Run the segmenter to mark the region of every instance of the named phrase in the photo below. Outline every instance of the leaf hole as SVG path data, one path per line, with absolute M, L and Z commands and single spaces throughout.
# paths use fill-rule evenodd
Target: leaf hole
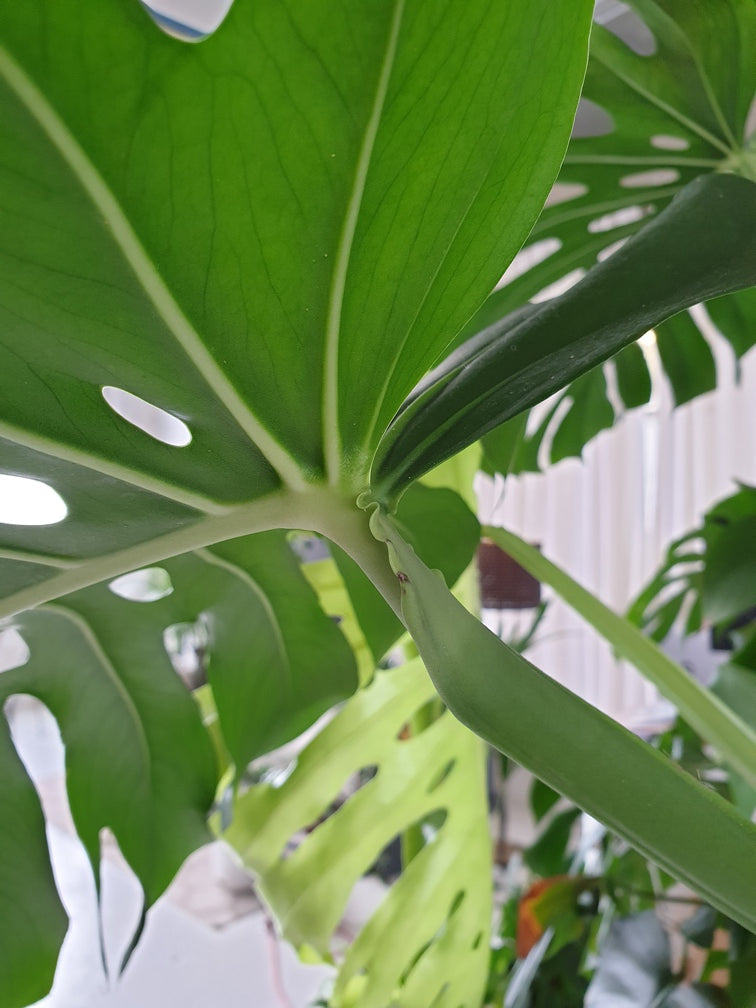
M 625 175 L 620 180 L 620 185 L 624 188 L 640 188 L 661 186 L 672 184 L 679 180 L 681 174 L 678 170 L 670 168 L 664 168 Z
M 31 478 L 7 474 L 0 474 L 0 523 L 13 525 L 32 526 L 45 526 L 59 523 L 68 515 L 68 509 L 66 503 L 57 491 L 44 482 Z
M 161 443 L 174 447 L 185 447 L 192 442 L 192 434 L 188 427 L 181 419 L 127 391 L 113 386 L 103 386 L 102 395 L 106 402 L 120 417 Z
M 310 533 L 296 532 L 290 535 L 288 539 L 289 547 L 300 563 L 310 563 L 328 559 L 331 555 L 328 543 L 325 538 Z
M 657 50 L 656 39 L 649 28 L 636 12 L 627 5 L 619 0 L 599 0 L 595 14 L 595 19 L 634 52 L 639 55 L 645 57 L 653 55 Z
M 628 239 L 624 237 L 606 247 L 597 253 L 597 262 L 602 262 L 609 258 L 623 246 Z
M 585 276 L 586 270 L 582 267 L 572 271 L 541 290 L 530 299 L 531 303 L 537 304 L 547 301 L 564 293 L 569 289 L 576 284 Z
M 560 239 L 549 237 L 536 242 L 522 249 L 515 257 L 497 285 L 496 290 L 504 287 L 537 266 L 562 248 L 562 243 Z
M 573 138 L 587 138 L 603 136 L 614 132 L 615 127 L 613 118 L 607 110 L 597 103 L 585 97 L 581 97 L 578 104 L 572 132 Z
M 111 592 L 124 600 L 135 602 L 153 602 L 168 596 L 173 592 L 173 586 L 169 574 L 165 569 L 158 567 L 150 567 L 131 572 L 114 579 L 109 585 Z
M 667 135 L 654 135 L 650 137 L 650 143 L 654 148 L 666 151 L 684 151 L 690 149 L 690 144 L 688 140 L 679 136 Z
M 605 232 L 637 222 L 654 212 L 654 206 L 631 205 L 633 206 L 624 207 L 601 216 L 590 221 L 587 226 L 588 232 L 592 234 Z
M 210 642 L 209 628 L 206 620 L 201 618 L 194 622 L 183 622 L 170 625 L 163 632 L 163 644 L 174 669 L 190 690 L 196 689 L 207 682 L 207 654 Z
M 429 728 L 435 722 L 436 704 L 435 698 L 422 704 L 406 722 L 401 727 L 396 736 L 397 740 L 401 742 L 409 741 L 417 737 Z
M 142 5 L 159 28 L 168 35 L 185 42 L 200 42 L 215 32 L 225 18 L 234 0 L 153 0 L 149 3 L 142 1 Z
M 552 207 L 578 198 L 584 195 L 589 191 L 587 185 L 580 183 L 574 183 L 556 182 L 553 186 L 545 202 L 545 207 Z
M 432 781 L 425 792 L 429 794 L 438 789 L 451 774 L 457 762 L 456 758 L 453 758 L 447 762 L 440 772 Z
M 27 664 L 30 656 L 30 650 L 25 640 L 15 628 L 11 627 L 0 631 L 0 673 L 22 667 Z
M 473 941 L 471 947 L 473 951 L 477 950 L 482 940 L 484 935 L 484 931 L 479 931 Z

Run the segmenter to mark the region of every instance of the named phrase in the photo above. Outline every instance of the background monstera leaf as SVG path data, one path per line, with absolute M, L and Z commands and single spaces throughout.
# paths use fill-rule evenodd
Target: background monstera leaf
M 569 306 L 582 290 L 593 310 L 586 314 L 586 335 L 596 307 L 606 305 L 605 326 L 618 291 L 638 304 L 648 303 L 648 276 L 628 265 L 621 278 L 606 268 L 629 238 L 643 233 L 700 175 L 731 172 L 756 181 L 756 139 L 752 109 L 756 84 L 756 14 L 749 0 L 715 0 L 693 4 L 680 0 L 631 0 L 632 12 L 610 22 L 631 44 L 598 23 L 593 28 L 590 59 L 574 135 L 555 186 L 520 259 L 458 339 L 479 335 L 506 340 L 519 324 L 528 325 L 516 312 L 535 298 L 528 337 L 532 345 L 563 341 L 565 327 L 576 340 L 582 324 L 569 315 Z M 594 357 L 593 365 L 613 354 L 609 377 L 600 369 L 553 370 L 554 380 L 541 396 L 555 394 L 548 410 L 528 430 L 512 458 L 509 429 L 492 431 L 484 440 L 486 467 L 501 472 L 508 460 L 514 473 L 580 453 L 584 444 L 625 410 L 647 402 L 652 391 L 649 370 L 641 350 L 632 342 L 611 345 L 604 329 L 605 354 Z M 659 356 L 677 405 L 716 387 L 716 372 L 712 350 L 687 307 L 695 302 L 682 299 L 650 310 L 644 324 L 655 327 Z M 739 357 L 755 343 L 756 278 L 749 276 L 737 291 L 701 289 L 695 299 L 708 300 L 707 311 Z M 745 189 L 719 217 L 723 231 L 742 214 L 756 215 L 756 189 Z M 691 230 L 678 247 L 683 277 L 691 248 L 710 240 L 712 223 L 696 233 Z M 656 253 L 650 239 L 642 254 L 659 274 L 673 263 L 674 249 Z M 497 400 L 485 405 L 490 429 L 508 413 Z M 518 360 L 505 350 L 497 364 L 503 380 L 510 377 Z M 744 258 L 753 255 L 740 232 L 733 235 L 732 252 Z M 585 274 L 585 280 L 563 297 L 557 296 L 566 276 L 573 283 Z M 533 393 L 539 376 L 533 366 L 522 382 Z M 627 319 L 624 306 L 616 311 L 616 322 Z M 707 194 L 714 217 L 717 198 Z M 399 432 L 389 438 L 385 451 L 398 440 Z M 472 380 L 466 397 L 477 394 Z M 711 263 L 711 276 L 717 272 L 717 257 Z M 515 404 L 521 410 L 538 400 Z M 438 415 L 428 421 L 437 429 Z
M 678 0 L 630 0 L 631 14 L 593 28 L 590 57 L 576 129 L 556 186 L 528 242 L 538 262 L 495 295 L 488 309 L 511 310 L 574 271 L 585 271 L 604 259 L 666 207 L 678 191 L 697 176 L 709 172 L 732 171 L 756 181 L 756 135 L 751 110 L 756 90 L 756 68 L 752 56 L 756 43 L 756 17 L 751 3 L 735 0 L 689 3 Z M 538 450 L 551 417 L 563 402 L 546 454 L 552 462 L 578 453 L 591 437 L 614 422 L 617 410 L 647 403 L 652 388 L 647 363 L 638 347 L 630 345 L 612 360 L 620 402 L 607 395 L 607 379 L 599 369 L 567 387 L 537 430 L 525 442 L 515 462 L 516 469 L 536 469 Z M 693 315 L 685 311 L 655 326 L 658 350 L 676 405 L 716 387 L 715 358 Z M 756 293 L 745 290 L 707 302 L 708 314 L 740 358 L 756 341 Z
M 478 308 L 536 220 L 565 149 L 585 66 L 591 3 L 473 0 L 461 15 L 451 3 L 399 0 L 289 2 L 238 0 L 216 33 L 194 47 L 163 34 L 136 0 L 42 0 L 7 11 L 0 38 L 0 478 L 33 480 L 56 492 L 62 512 L 45 525 L 0 523 L 0 611 L 30 647 L 29 665 L 5 675 L 2 695 L 25 689 L 45 697 L 62 726 L 79 829 L 94 860 L 99 827 L 111 826 L 153 899 L 189 848 L 200 842 L 216 771 L 212 753 L 164 652 L 167 627 L 194 626 L 202 643 L 224 743 L 239 770 L 248 758 L 292 735 L 356 684 L 355 665 L 342 638 L 317 607 L 276 529 L 315 530 L 343 546 L 390 598 L 396 582 L 353 497 L 366 487 L 372 450 L 400 402 Z M 36 998 L 51 976 L 62 923 L 49 872 L 39 874 L 40 845 L 31 844 L 24 869 L 16 840 L 5 831 L 0 842 L 4 899 L 15 902 L 17 927 L 0 948 L 0 1006 L 14 1008 Z M 130 571 L 161 566 L 175 590 L 147 604 L 116 598 L 105 584 Z M 31 788 L 8 748 L 8 798 L 19 811 L 18 838 L 41 828 Z M 133 759 L 139 768 L 143 813 L 125 821 L 109 769 Z M 116 763 L 99 724 L 83 714 L 105 704 L 115 737 L 128 742 Z M 163 802 L 177 821 L 155 844 L 145 814 Z M 89 706 L 78 703 L 85 667 L 93 683 Z M 97 776 L 88 794 L 80 772 L 86 757 Z M 171 778 L 174 763 L 187 777 L 167 801 Z M 58 668 L 79 655 L 76 674 L 63 683 Z M 160 717 L 168 697 L 179 697 L 169 719 Z M 145 428 L 144 411 L 161 421 Z
M 427 720 L 423 731 L 412 730 L 413 717 L 434 701 L 436 691 L 418 659 L 397 668 L 377 672 L 371 684 L 352 698 L 297 758 L 295 767 L 282 785 L 255 784 L 235 801 L 233 823 L 224 835 L 258 876 L 260 890 L 276 914 L 284 936 L 296 946 L 308 946 L 324 959 L 331 957 L 331 940 L 354 885 L 396 836 L 422 824 L 433 838 L 418 850 L 349 949 L 339 970 L 331 1003 L 335 1007 L 381 1008 L 389 1003 L 415 1008 L 431 1004 L 453 1008 L 478 1008 L 487 979 L 491 906 L 490 861 L 483 747 L 448 711 Z M 367 778 L 334 813 L 327 814 L 342 788 L 360 770 Z

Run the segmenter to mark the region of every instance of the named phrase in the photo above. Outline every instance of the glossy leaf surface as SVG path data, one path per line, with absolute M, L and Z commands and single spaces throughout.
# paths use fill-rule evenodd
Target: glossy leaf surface
M 376 537 L 387 542 L 392 565 L 402 585 L 402 612 L 438 692 L 450 710 L 471 729 L 631 842 L 638 850 L 701 893 L 703 897 L 748 928 L 756 929 L 756 828 L 719 797 L 693 779 L 665 757 L 545 675 L 493 635 L 452 596 L 439 574 L 429 571 L 402 540 L 390 520 L 376 508 L 370 523 Z
M 296 766 L 282 785 L 256 784 L 235 801 L 233 823 L 224 835 L 259 876 L 260 889 L 276 914 L 286 938 L 299 947 L 310 946 L 322 957 L 329 957 L 331 939 L 352 888 L 394 836 L 422 821 L 440 823 L 434 836 L 409 863 L 350 948 L 337 976 L 332 1005 L 381 1008 L 389 1003 L 406 1008 L 424 1008 L 430 1003 L 448 1008 L 478 1008 L 487 973 L 490 908 L 490 863 L 483 753 L 480 741 L 446 712 L 417 735 L 406 730 L 414 714 L 436 695 L 421 662 L 377 673 L 371 685 L 353 697 L 297 758 Z M 321 820 L 344 785 L 360 770 L 367 779 L 333 813 Z
M 588 70 L 573 137 L 555 187 L 518 263 L 466 330 L 470 336 L 570 276 L 589 270 L 665 209 L 674 195 L 699 175 L 730 170 L 756 180 L 756 135 L 748 115 L 756 90 L 756 11 L 750 0 L 631 0 L 629 14 L 608 5 L 604 25 L 594 25 Z M 695 318 L 685 313 L 656 326 L 658 344 L 676 405 L 716 386 L 713 356 Z M 542 459 L 554 462 L 567 455 L 579 455 L 585 441 L 613 422 L 614 410 L 596 413 L 581 387 L 572 382 L 561 394 L 563 422 L 555 419 L 556 435 L 543 444 Z M 743 291 L 707 304 L 711 318 L 739 357 L 753 346 L 756 315 L 754 291 Z M 629 346 L 614 359 L 619 394 L 618 413 L 649 401 L 650 373 L 641 355 Z M 544 428 L 528 435 L 514 470 L 537 469 Z M 606 378 L 598 371 L 594 381 L 606 391 Z M 566 424 L 577 415 L 582 418 L 582 429 Z

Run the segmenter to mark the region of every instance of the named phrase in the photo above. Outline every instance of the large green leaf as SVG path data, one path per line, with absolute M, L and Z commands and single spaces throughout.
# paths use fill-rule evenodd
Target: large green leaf
M 377 673 L 371 685 L 353 697 L 298 757 L 292 773 L 280 787 L 267 782 L 253 786 L 235 801 L 232 824 L 224 835 L 259 876 L 260 889 L 277 916 L 284 936 L 297 946 L 313 949 L 320 957 L 331 958 L 331 941 L 353 886 L 395 836 L 423 821 L 438 830 L 413 858 L 348 951 L 340 967 L 331 1004 L 335 1007 L 383 1008 L 390 1003 L 402 1008 L 478 1008 L 487 976 L 491 906 L 490 861 L 483 751 L 479 740 L 446 712 L 419 733 L 405 734 L 412 717 L 436 695 L 420 661 L 406 665 Z M 368 778 L 336 811 L 321 820 L 347 781 L 361 770 Z
M 419 384 L 390 425 L 377 451 L 372 478 L 375 492 L 380 498 L 392 497 L 412 480 L 499 425 L 560 389 L 568 379 L 577 378 L 588 388 L 593 376 L 584 373 L 636 339 L 657 322 L 701 300 L 756 283 L 756 184 L 736 175 L 709 175 L 692 181 L 667 208 L 609 258 L 593 267 L 583 280 L 560 297 L 493 324 L 463 344 Z M 576 417 L 575 431 L 583 431 L 579 408 L 568 417 Z
M 67 784 L 73 819 L 98 876 L 101 827 L 110 827 L 144 888 L 147 908 L 165 888 L 186 855 L 209 838 L 204 822 L 215 793 L 216 765 L 195 706 L 170 663 L 165 632 L 195 649 L 212 687 L 224 741 L 240 773 L 252 758 L 294 737 L 326 709 L 352 692 L 356 683 L 353 654 L 339 631 L 320 609 L 315 596 L 299 572 L 284 533 L 266 533 L 185 556 L 105 586 L 94 586 L 16 618 L 14 625 L 31 652 L 27 663 L 0 676 L 0 701 L 17 692 L 37 695 L 58 719 L 66 749 Z M 26 899 L 32 856 L 23 872 L 15 858 L 9 861 L 14 870 L 3 887 L 4 898 L 30 908 L 36 927 L 44 930 L 34 899 Z M 20 836 L 31 822 L 39 829 L 39 811 L 17 823 Z M 46 877 L 52 901 L 53 881 L 42 873 L 34 883 L 36 892 Z M 2 771 L 15 781 L 14 764 L 10 756 Z M 15 836 L 6 838 L 12 852 Z
M 643 40 L 625 18 L 609 10 L 611 31 L 600 25 L 594 25 L 589 64 L 583 91 L 584 102 L 559 178 L 544 212 L 532 232 L 520 270 L 508 277 L 466 329 L 469 336 L 514 310 L 566 276 L 590 269 L 666 207 L 677 192 L 699 175 L 730 169 L 756 181 L 756 134 L 747 135 L 749 110 L 756 88 L 756 11 L 750 0 L 630 0 L 649 38 Z M 657 325 L 657 340 L 676 405 L 716 386 L 716 376 L 711 352 L 693 317 L 686 313 Z M 564 430 L 556 418 L 541 456 L 552 461 L 579 453 L 586 440 L 611 422 L 593 412 L 583 390 L 573 383 L 563 390 L 559 400 L 583 418 L 583 429 Z M 756 340 L 754 292 L 741 292 L 709 303 L 709 314 L 740 357 Z M 629 348 L 615 357 L 620 411 L 648 401 L 650 391 L 649 371 L 642 358 Z M 543 428 L 529 434 L 514 469 L 537 469 Z M 616 36 L 632 39 L 645 42 L 642 55 Z M 606 387 L 606 379 L 599 371 L 594 380 Z M 623 380 L 629 374 L 634 375 L 632 388 Z
M 750 929 L 756 929 L 756 828 L 736 813 L 732 807 L 657 751 L 587 704 L 526 661 L 492 634 L 454 598 L 439 575 L 428 570 L 401 538 L 391 519 L 376 508 L 370 522 L 376 537 L 387 543 L 391 562 L 402 586 L 402 613 L 437 689 L 449 709 L 468 727 L 623 836 L 648 857 L 699 891 L 707 900 Z
M 562 155 L 584 67 L 589 4 L 537 4 L 554 25 L 545 33 L 533 3 L 476 1 L 460 19 L 447 4 L 378 0 L 363 4 L 237 3 L 220 29 L 200 46 L 185 46 L 160 34 L 137 4 L 91 1 L 20 6 L 4 21 L 0 57 L 3 118 L 3 305 L 7 365 L 3 369 L 3 437 L 86 468 L 71 470 L 59 488 L 73 495 L 92 470 L 162 494 L 166 500 L 207 511 L 259 496 L 282 481 L 296 488 L 328 469 L 332 483 L 341 481 L 346 460 L 360 489 L 371 450 L 401 400 L 482 301 L 534 221 Z M 186 420 L 194 437 L 191 446 L 167 452 L 111 413 L 100 394 L 106 385 L 120 386 Z M 173 523 L 198 517 L 174 508 Z M 507 228 L 489 228 L 491 217 L 507 221 Z
M 122 0 L 42 0 L 5 12 L 0 39 L 0 475 L 37 479 L 59 493 L 68 509 L 65 518 L 45 526 L 0 525 L 0 618 L 62 597 L 64 602 L 15 623 L 29 640 L 39 692 L 47 691 L 64 732 L 104 775 L 109 751 L 91 707 L 92 731 L 56 691 L 61 645 L 40 627 L 59 628 L 89 667 L 139 677 L 145 708 L 112 707 L 120 731 L 137 739 L 166 681 L 177 687 L 164 652 L 162 633 L 170 622 L 209 625 L 208 666 L 226 744 L 239 769 L 249 756 L 283 740 L 352 687 L 353 673 L 337 634 L 313 608 L 275 537 L 252 546 L 245 536 L 281 528 L 317 530 L 345 548 L 388 598 L 396 595 L 395 579 L 351 500 L 365 486 L 372 448 L 403 398 L 483 301 L 532 226 L 563 155 L 586 61 L 590 1 L 471 0 L 461 17 L 449 0 L 368 0 L 364 3 L 239 0 L 217 33 L 197 47 L 164 36 L 138 4 Z M 202 819 L 196 802 L 180 806 L 187 794 L 207 797 L 209 765 L 179 759 L 182 729 L 169 719 L 141 769 L 153 758 L 180 766 L 187 778 L 165 805 L 164 836 L 152 854 L 141 816 L 111 823 L 151 895 L 198 837 L 187 825 Z M 174 580 L 175 594 L 143 606 L 118 600 L 100 583 L 158 562 Z M 109 819 L 119 791 L 99 777 L 88 802 L 78 797 L 78 822 L 94 858 L 96 829 Z M 112 397 L 123 390 L 182 423 L 183 441 L 167 444 Z M 37 997 L 40 985 L 26 976 L 0 992 L 2 1008 Z M 29 874 L 18 871 L 11 892 L 23 892 Z M 11 839 L 3 836 L 0 857 L 11 863 Z M 132 605 L 127 621 L 111 625 L 122 605 Z M 91 654 L 89 634 L 104 644 Z M 29 872 L 39 867 L 30 846 Z

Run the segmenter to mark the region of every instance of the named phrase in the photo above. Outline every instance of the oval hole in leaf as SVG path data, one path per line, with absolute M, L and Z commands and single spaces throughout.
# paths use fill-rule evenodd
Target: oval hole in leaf
M 496 289 L 500 289 L 526 273 L 531 269 L 543 262 L 562 248 L 562 243 L 560 239 L 553 237 L 549 237 L 538 241 L 522 249 L 515 257 L 497 285 Z
M 638 55 L 646 57 L 653 55 L 657 49 L 656 39 L 651 31 L 639 15 L 626 4 L 616 0 L 607 4 L 597 5 L 595 19 Z
M 15 628 L 11 627 L 0 631 L 0 673 L 24 666 L 28 662 L 30 655 L 30 650 L 20 633 Z
M 141 3 L 155 23 L 167 34 L 185 42 L 200 42 L 216 31 L 225 18 L 234 0 L 154 0 L 150 3 Z
M 173 586 L 168 572 L 160 567 L 143 569 L 125 574 L 110 582 L 109 587 L 114 594 L 126 600 L 136 602 L 153 602 L 170 595 L 173 591 Z
M 581 267 L 572 271 L 563 277 L 544 288 L 532 297 L 530 301 L 535 304 L 547 301 L 564 293 L 571 287 L 578 283 L 586 273 L 585 269 Z
M 628 239 L 625 237 L 611 244 L 600 251 L 597 255 L 597 262 L 603 262 L 622 247 Z
M 397 740 L 402 742 L 410 741 L 429 728 L 436 720 L 434 713 L 436 703 L 435 699 L 431 699 L 419 707 L 414 713 L 402 726 L 396 736 Z
M 186 622 L 169 625 L 163 632 L 163 643 L 174 669 L 189 689 L 195 689 L 206 682 L 205 656 L 210 642 L 207 622 L 201 618 L 195 622 Z
M 129 392 L 113 386 L 104 386 L 102 390 L 103 397 L 107 403 L 120 417 L 157 440 L 169 446 L 184 447 L 191 443 L 192 435 L 187 425 L 177 417 Z
M 427 793 L 429 794 L 439 788 L 449 776 L 453 770 L 457 762 L 456 757 L 447 762 L 440 772 L 427 788 Z
M 668 168 L 663 169 L 655 169 L 648 171 L 623 176 L 620 180 L 620 185 L 625 188 L 643 188 L 651 186 L 659 186 L 672 184 L 680 178 L 680 173 L 676 169 Z
M 47 484 L 35 479 L 7 474 L 0 474 L 0 523 L 15 525 L 40 526 L 56 524 L 66 517 L 68 509 L 62 497 L 51 487 Z
M 650 138 L 650 144 L 657 149 L 668 151 L 683 151 L 689 149 L 691 143 L 686 139 L 681 137 L 669 135 L 655 135 Z
M 614 131 L 614 120 L 608 111 L 598 104 L 587 98 L 581 97 L 579 101 L 574 122 L 572 134 L 573 138 L 587 138 L 608 135 Z
M 600 233 L 640 221 L 655 211 L 652 206 L 632 205 L 603 215 L 590 221 L 587 226 L 588 233 Z
M 556 182 L 553 186 L 549 194 L 545 203 L 545 207 L 552 207 L 578 198 L 588 192 L 588 186 L 581 183 L 576 183 Z

